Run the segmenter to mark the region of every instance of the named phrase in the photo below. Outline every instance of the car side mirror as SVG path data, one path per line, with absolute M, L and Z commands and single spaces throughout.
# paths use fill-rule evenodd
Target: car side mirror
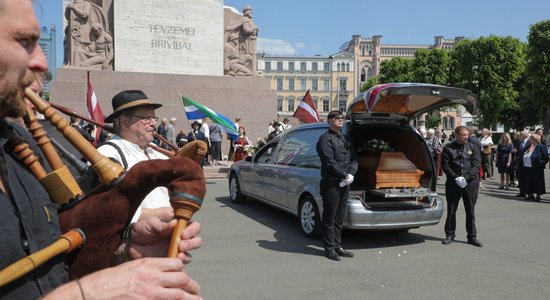
M 252 162 L 252 156 L 247 156 L 246 158 L 245 156 L 245 161 L 250 162 Z

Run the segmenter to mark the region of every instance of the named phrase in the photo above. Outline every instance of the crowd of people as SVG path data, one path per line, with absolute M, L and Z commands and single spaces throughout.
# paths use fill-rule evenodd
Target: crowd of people
M 469 128 L 469 142 L 479 146 L 481 153 L 480 184 L 479 189 L 484 190 L 483 182 L 489 180 L 496 180 L 498 184 L 498 189 L 508 191 L 512 188 L 518 188 L 519 192 L 516 196 L 530 200 L 539 201 L 545 192 L 545 179 L 543 171 L 549 160 L 550 146 L 545 138 L 543 128 L 537 128 L 532 134 L 527 130 L 510 133 L 505 132 L 500 134 L 498 141 L 493 140 L 493 133 L 487 128 L 482 129 L 479 136 L 477 128 Z M 454 132 L 448 135 L 440 129 L 430 129 L 426 131 L 419 129 L 418 131 L 423 135 L 436 165 L 438 177 L 442 175 L 442 150 L 445 145 L 456 140 Z

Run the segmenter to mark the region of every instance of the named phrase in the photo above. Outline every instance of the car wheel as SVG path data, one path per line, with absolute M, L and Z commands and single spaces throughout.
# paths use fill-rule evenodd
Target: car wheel
M 300 206 L 299 214 L 302 231 L 305 236 L 315 238 L 321 236 L 321 217 L 316 202 L 312 196 L 306 196 L 302 202 Z
M 230 200 L 234 203 L 240 203 L 245 202 L 246 198 L 241 192 L 239 182 L 236 175 L 231 173 L 229 181 L 229 190 Z

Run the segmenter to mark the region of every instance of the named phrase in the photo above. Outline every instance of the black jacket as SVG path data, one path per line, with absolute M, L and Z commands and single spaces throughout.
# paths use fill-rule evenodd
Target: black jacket
M 321 177 L 329 179 L 344 179 L 349 174 L 355 175 L 358 166 L 352 146 L 348 138 L 341 133 L 337 133 L 330 129 L 326 133 L 322 134 L 317 142 L 316 149 L 321 161 Z
M 442 153 L 442 168 L 447 177 L 447 181 L 454 181 L 456 178 L 461 176 L 465 178 L 468 183 L 479 179 L 481 160 L 480 147 L 467 141 L 464 145 L 459 145 L 455 140 L 454 142 L 447 144 Z

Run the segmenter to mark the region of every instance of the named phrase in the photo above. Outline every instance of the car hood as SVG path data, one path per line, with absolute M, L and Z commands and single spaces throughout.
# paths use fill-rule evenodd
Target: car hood
M 455 104 L 463 105 L 470 114 L 475 114 L 477 98 L 471 91 L 463 89 L 430 84 L 416 83 L 391 83 L 374 86 L 365 92 L 358 95 L 350 105 L 347 112 L 347 119 L 352 119 L 352 115 L 370 115 L 370 113 L 381 113 L 396 114 L 405 117 L 409 120 L 429 111 L 442 107 Z

